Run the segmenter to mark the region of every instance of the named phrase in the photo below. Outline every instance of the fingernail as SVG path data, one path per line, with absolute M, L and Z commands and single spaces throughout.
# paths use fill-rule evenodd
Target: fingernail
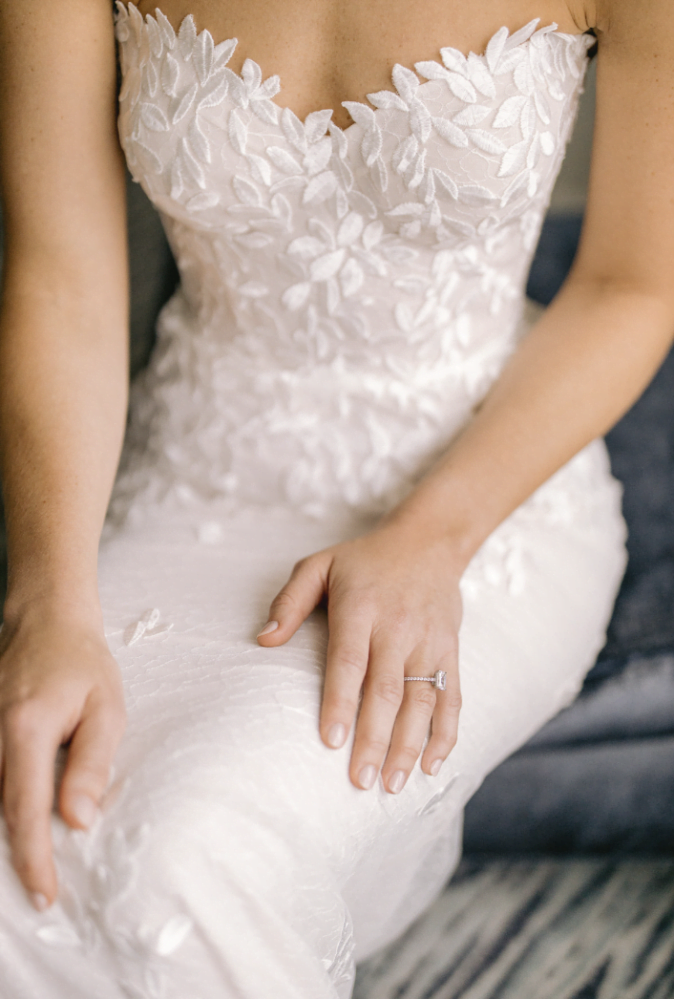
M 50 906 L 47 898 L 44 894 L 37 892 L 32 892 L 30 896 L 31 903 L 38 912 L 43 912 Z
M 406 779 L 406 774 L 400 770 L 393 774 L 388 783 L 389 791 L 394 794 L 398 794 L 404 786 Z
M 273 620 L 268 622 L 258 634 L 257 637 L 261 637 L 271 633 L 278 629 L 279 625 L 279 622 Z
M 344 725 L 340 723 L 332 725 L 327 734 L 327 742 L 330 747 L 336 749 L 340 748 L 344 743 L 346 736 L 346 730 Z
M 346 738 L 346 728 L 339 722 L 335 725 L 331 725 L 328 731 L 328 746 L 330 746 L 334 749 L 338 749 L 344 745 L 344 741 Z
M 434 777 L 438 775 L 441 768 L 443 762 L 442 759 L 437 759 L 430 765 L 430 774 Z
M 377 768 L 373 765 L 367 765 L 361 770 L 358 778 L 360 786 L 363 790 L 368 790 L 372 788 L 377 778 Z
M 80 825 L 85 828 L 89 828 L 92 824 L 96 816 L 97 811 L 97 807 L 94 801 L 87 795 L 81 794 L 74 797 L 71 804 L 71 811 L 73 816 Z

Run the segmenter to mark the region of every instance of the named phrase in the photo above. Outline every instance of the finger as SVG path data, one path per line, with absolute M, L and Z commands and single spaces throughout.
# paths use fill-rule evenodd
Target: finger
M 68 749 L 67 760 L 59 795 L 59 810 L 65 821 L 72 827 L 85 829 L 91 826 L 96 817 L 101 800 L 107 788 L 113 759 L 124 729 L 124 712 L 117 706 L 106 703 L 86 705 L 81 721 L 75 731 Z
M 382 777 L 386 790 L 395 794 L 402 790 L 423 749 L 424 742 L 427 738 L 438 695 L 433 684 L 425 681 L 405 681 L 403 700 L 393 728 L 391 743 L 382 772 Z M 420 676 L 433 676 L 426 657 L 414 656 L 407 661 L 405 671 L 407 675 Z
M 345 742 L 354 720 L 358 706 L 363 681 L 367 671 L 371 636 L 371 617 L 364 608 L 352 601 L 337 599 L 329 605 L 329 630 L 326 671 L 320 721 L 320 731 L 323 742 L 331 748 L 340 748 Z
M 462 703 L 459 676 L 456 659 L 448 660 L 436 667 L 446 671 L 446 690 L 437 692 L 436 705 L 431 724 L 431 736 L 423 754 L 421 766 L 424 772 L 432 776 L 437 776 L 442 765 L 456 744 L 460 712 Z
M 25 703 L 9 709 L 4 720 L 3 739 L 5 754 L 3 800 L 13 864 L 35 907 L 42 912 L 56 899 L 57 879 L 52 857 L 51 828 L 51 813 L 53 804 L 55 759 L 60 739 L 52 720 L 54 712 L 47 712 L 44 706 Z
M 379 643 L 373 640 L 370 649 L 370 659 L 363 689 L 363 697 L 357 722 L 350 766 L 350 778 L 355 785 L 366 790 L 373 786 L 388 750 L 395 720 L 403 698 L 404 652 L 392 645 Z
M 320 602 L 326 591 L 328 573 L 332 557 L 326 552 L 302 560 L 295 565 L 289 580 L 274 599 L 270 608 L 269 619 L 257 637 L 259 644 L 266 646 L 273 646 L 285 643 L 297 630 L 302 623 Z

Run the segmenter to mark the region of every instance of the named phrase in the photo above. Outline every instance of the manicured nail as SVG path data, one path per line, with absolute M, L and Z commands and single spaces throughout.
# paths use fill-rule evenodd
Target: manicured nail
M 89 795 L 79 794 L 74 797 L 71 806 L 71 812 L 78 823 L 85 828 L 89 828 L 92 824 L 96 816 L 97 810 L 97 806 Z
M 38 912 L 43 912 L 50 906 L 47 898 L 44 894 L 37 892 L 32 892 L 30 896 L 31 903 Z
M 358 778 L 360 786 L 363 790 L 368 790 L 372 788 L 377 778 L 377 768 L 373 765 L 367 765 L 361 770 Z
M 273 620 L 268 622 L 258 634 L 257 637 L 261 637 L 271 633 L 278 629 L 279 625 L 279 622 Z
M 338 723 L 331 726 L 327 734 L 327 740 L 328 744 L 331 748 L 338 749 L 343 745 L 346 738 L 346 730 L 344 724 Z
M 406 779 L 406 775 L 403 771 L 399 770 L 393 774 L 388 783 L 389 791 L 394 794 L 398 794 L 404 786 Z
M 441 768 L 443 762 L 442 759 L 437 759 L 430 765 L 430 774 L 434 777 L 438 775 Z

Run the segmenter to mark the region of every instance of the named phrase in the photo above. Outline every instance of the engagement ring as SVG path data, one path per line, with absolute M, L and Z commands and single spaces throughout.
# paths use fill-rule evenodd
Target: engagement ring
M 446 671 L 439 670 L 432 676 L 423 677 L 421 676 L 408 676 L 404 677 L 404 681 L 426 681 L 430 682 L 435 686 L 437 690 L 446 690 Z

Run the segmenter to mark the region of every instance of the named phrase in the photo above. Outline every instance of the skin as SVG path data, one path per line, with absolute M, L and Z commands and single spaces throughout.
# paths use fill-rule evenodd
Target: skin
M 458 580 L 479 545 L 520 503 L 585 444 L 608 429 L 641 393 L 671 344 L 674 327 L 674 11 L 669 0 L 604 0 L 596 4 L 543 0 L 500 0 L 468 5 L 462 0 L 422 0 L 413 6 L 397 0 L 312 0 L 227 0 L 170 0 L 162 8 L 176 26 L 190 10 L 217 38 L 239 36 L 236 70 L 248 55 L 283 80 L 277 101 L 300 114 L 332 106 L 338 125 L 349 125 L 341 100 L 365 100 L 365 93 L 389 87 L 391 65 L 432 58 L 443 44 L 477 52 L 503 23 L 514 31 L 536 15 L 573 33 L 595 26 L 599 40 L 597 128 L 587 218 L 576 266 L 559 296 L 519 349 L 469 426 L 405 502 L 369 534 L 300 561 L 270 609 L 272 628 L 258 638 L 266 648 L 285 643 L 319 601 L 328 601 L 329 642 L 319 734 L 327 745 L 339 746 L 353 723 L 363 690 L 349 772 L 356 786 L 368 786 L 381 767 L 386 790 L 399 792 L 432 731 L 420 763 L 431 774 L 455 743 L 460 704 L 457 637 L 461 616 Z M 58 12 L 36 0 L 0 0 L 0 181 L 6 212 L 7 245 L 0 336 L 0 458 L 8 527 L 9 587 L 0 642 L 0 738 L 5 813 L 15 867 L 38 909 L 52 903 L 58 890 L 49 841 L 54 762 L 59 745 L 68 744 L 67 763 L 56 806 L 72 828 L 88 827 L 104 794 L 114 753 L 124 728 L 124 706 L 118 669 L 105 644 L 96 580 L 98 541 L 123 436 L 127 385 L 127 291 L 122 163 L 114 123 L 115 66 L 109 0 L 61 0 Z M 403 682 L 404 675 L 431 675 L 440 667 L 448 672 L 448 691 L 436 694 L 431 685 Z

